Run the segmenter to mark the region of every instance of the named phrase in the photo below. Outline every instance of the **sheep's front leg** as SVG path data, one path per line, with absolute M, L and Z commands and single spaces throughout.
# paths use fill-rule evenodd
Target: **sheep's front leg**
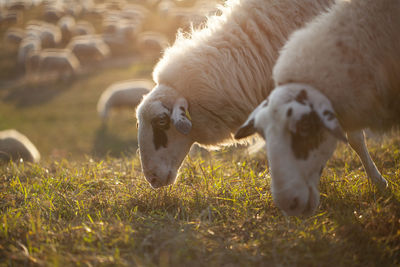
M 370 180 L 374 183 L 381 188 L 386 188 L 388 184 L 386 180 L 384 179 L 371 158 L 365 143 L 364 131 L 360 131 L 356 131 L 347 133 L 348 140 L 350 145 L 358 155 Z

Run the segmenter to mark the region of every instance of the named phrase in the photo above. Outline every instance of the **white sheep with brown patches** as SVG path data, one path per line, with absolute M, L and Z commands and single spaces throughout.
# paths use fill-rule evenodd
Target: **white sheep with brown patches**
M 269 97 L 269 103 L 260 105 L 249 117 L 237 134 L 238 138 L 245 137 L 257 131 L 266 139 L 268 156 L 276 202 L 288 215 L 296 215 L 313 212 L 317 208 L 319 197 L 318 185 L 321 172 L 336 147 L 336 140 L 348 142 L 361 159 L 368 177 L 377 185 L 383 188 L 387 187 L 387 182 L 377 169 L 369 154 L 364 141 L 363 128 L 382 130 L 400 123 L 400 32 L 400 2 L 396 0 L 339 0 L 332 8 L 293 34 L 282 50 L 273 71 L 273 76 L 277 86 Z M 274 181 L 280 185 L 274 187 Z
M 144 99 L 136 111 L 139 124 L 138 140 L 142 166 L 146 178 L 154 188 L 164 186 L 174 183 L 179 169 L 192 144 L 196 142 L 205 146 L 219 146 L 233 143 L 233 134 L 257 105 L 263 101 L 273 87 L 271 73 L 279 51 L 291 32 L 300 27 L 331 4 L 331 0 L 252 0 L 242 1 L 231 1 L 221 10 L 222 15 L 209 18 L 205 28 L 195 30 L 189 35 L 180 34 L 172 47 L 167 49 L 154 70 L 153 77 L 157 85 Z

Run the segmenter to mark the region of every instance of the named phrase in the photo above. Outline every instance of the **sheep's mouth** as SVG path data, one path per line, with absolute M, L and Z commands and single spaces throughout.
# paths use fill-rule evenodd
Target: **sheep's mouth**
M 174 176 L 172 172 L 170 171 L 168 174 L 167 178 L 166 178 L 165 182 L 161 181 L 157 176 L 152 173 L 148 178 L 146 176 L 146 179 L 154 189 L 157 189 L 164 186 L 167 186 L 173 183 L 174 179 Z

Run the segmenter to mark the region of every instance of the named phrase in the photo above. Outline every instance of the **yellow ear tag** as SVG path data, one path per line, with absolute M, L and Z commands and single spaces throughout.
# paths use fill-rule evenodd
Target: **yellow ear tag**
M 188 109 L 186 109 L 185 112 L 186 117 L 191 121 L 192 120 L 190 115 Z

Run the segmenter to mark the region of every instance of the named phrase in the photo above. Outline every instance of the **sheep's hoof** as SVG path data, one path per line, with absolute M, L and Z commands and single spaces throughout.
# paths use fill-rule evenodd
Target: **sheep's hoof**
M 386 179 L 384 178 L 382 177 L 384 176 L 379 175 L 379 177 L 375 177 L 373 180 L 373 182 L 378 188 L 383 190 L 387 188 L 388 187 L 388 183 Z

